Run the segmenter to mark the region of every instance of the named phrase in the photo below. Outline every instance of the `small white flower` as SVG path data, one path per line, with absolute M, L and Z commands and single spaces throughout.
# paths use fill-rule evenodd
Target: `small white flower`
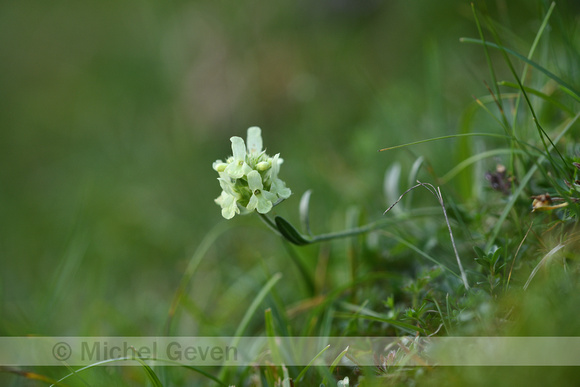
M 243 139 L 239 137 L 235 136 L 230 139 L 232 144 L 233 160 L 225 169 L 225 171 L 231 178 L 236 179 L 240 178 L 252 170 L 250 166 L 246 163 L 246 148 Z
M 224 172 L 228 164 L 223 162 L 222 160 L 216 160 L 212 165 L 213 169 L 218 172 Z
M 222 216 L 226 219 L 230 219 L 234 217 L 236 213 L 240 214 L 240 210 L 237 205 L 237 201 L 235 197 L 222 191 L 221 195 L 217 198 L 215 200 L 216 203 L 221 206 L 222 210 Z
M 279 154 L 276 154 L 272 159 L 272 167 L 270 171 L 269 178 L 271 186 L 270 192 L 277 194 L 280 198 L 287 199 L 291 194 L 291 190 L 285 186 L 285 183 L 281 180 L 278 177 L 280 166 L 283 162 L 283 159 L 279 158 Z
M 246 208 L 251 211 L 255 209 L 260 213 L 264 214 L 270 211 L 273 206 L 273 202 L 277 200 L 277 195 L 274 194 L 264 189 L 261 176 L 258 171 L 251 171 L 248 175 L 248 185 L 252 193 L 250 200 Z
M 235 136 L 230 138 L 233 156 L 228 157 L 225 162 L 221 160 L 216 160 L 211 167 L 220 174 L 218 180 L 223 191 L 215 201 L 222 209 L 222 216 L 227 219 L 233 218 L 236 214 L 253 212 L 255 210 L 262 214 L 269 212 L 277 201 L 288 198 L 291 194 L 290 190 L 278 176 L 282 160 L 277 153 L 273 158 L 267 155 L 263 149 L 260 127 L 249 127 L 247 134 L 247 147 L 242 138 Z

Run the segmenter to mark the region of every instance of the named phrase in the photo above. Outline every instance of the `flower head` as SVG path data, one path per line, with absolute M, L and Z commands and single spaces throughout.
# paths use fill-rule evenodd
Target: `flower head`
M 231 219 L 242 211 L 249 212 L 257 211 L 262 214 L 269 212 L 277 202 L 287 198 L 291 195 L 291 191 L 278 176 L 282 160 L 277 153 L 274 157 L 268 156 L 263 149 L 263 144 L 260 127 L 249 127 L 247 134 L 247 147 L 242 138 L 235 136 L 230 138 L 233 156 L 228 157 L 225 162 L 221 160 L 216 160 L 211 167 L 220 174 L 218 180 L 222 189 L 221 195 L 214 200 L 222 209 L 222 216 L 227 219 Z

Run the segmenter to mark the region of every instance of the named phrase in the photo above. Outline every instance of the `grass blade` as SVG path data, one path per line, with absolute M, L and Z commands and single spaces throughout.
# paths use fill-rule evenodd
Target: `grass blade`
M 97 367 L 115 363 L 116 362 L 135 360 L 133 357 L 120 357 L 122 358 L 109 359 L 91 364 L 87 366 L 81 368 L 74 371 L 55 382 L 49 387 L 58 386 L 63 386 L 62 382 L 72 376 L 84 371 Z M 158 362 L 162 362 L 181 367 L 187 369 L 192 370 L 206 377 L 223 386 L 227 386 L 227 385 L 212 375 L 196 367 L 181 364 L 178 362 L 166 359 L 160 359 L 148 358 L 148 360 L 153 360 Z
M 459 42 L 478 44 L 502 50 L 530 65 L 546 75 L 547 76 L 555 81 L 570 95 L 580 103 L 580 92 L 576 90 L 573 86 L 569 84 L 554 74 L 537 63 L 514 51 L 510 49 L 500 45 L 476 39 L 470 38 L 461 38 Z
M 239 341 L 239 337 L 243 334 L 247 327 L 251 318 L 254 314 L 260 304 L 269 292 L 272 287 L 282 278 L 282 273 L 276 273 L 262 288 L 258 294 L 254 299 L 252 303 L 246 312 L 234 334 L 235 338 L 232 346 L 237 345 Z
M 534 268 L 531 273 L 523 288 L 525 292 L 532 280 L 535 276 L 541 267 L 545 266 L 558 251 L 559 251 L 566 246 L 562 244 L 558 244 L 558 245 L 548 252 L 540 261 Z
M 397 149 L 429 142 L 447 139 L 463 137 L 483 137 L 506 138 L 511 138 L 510 136 L 497 134 L 487 133 L 459 133 L 461 134 L 446 135 L 417 141 L 403 144 L 384 148 L 378 150 L 379 152 Z
M 448 182 L 461 172 L 465 168 L 477 162 L 487 158 L 505 154 L 509 155 L 513 153 L 526 154 L 523 151 L 515 149 L 516 150 L 508 149 L 496 149 L 492 150 L 479 153 L 474 155 L 462 161 L 439 179 L 442 185 Z
M 363 314 L 359 314 L 354 317 L 366 320 L 379 322 L 388 324 L 396 327 L 400 329 L 409 334 L 414 334 L 419 333 L 425 335 L 429 334 L 426 331 L 419 327 L 410 324 L 395 320 L 391 319 L 374 316 Z M 336 312 L 335 317 L 339 318 L 352 319 L 353 315 L 349 313 L 341 312 Z
M 546 101 L 556 106 L 567 113 L 571 116 L 575 115 L 574 111 L 569 108 L 554 98 L 542 92 L 532 88 L 524 86 L 524 90 L 528 93 L 537 96 Z M 511 88 L 519 89 L 518 85 L 514 83 L 505 81 L 500 81 L 499 85 Z M 517 108 L 513 110 L 517 112 Z
M 329 369 L 329 374 L 333 374 L 332 373 L 341 360 L 346 354 L 349 348 L 349 346 L 347 346 L 335 359 L 331 364 L 330 368 Z M 321 384 L 324 385 L 326 385 L 327 381 L 327 376 L 325 376 Z
M 308 370 L 319 357 L 329 348 L 330 348 L 330 345 L 328 345 L 320 351 L 306 366 L 300 373 L 297 377 L 295 381 L 300 382 L 305 375 Z
M 134 358 L 143 367 L 148 378 L 151 382 L 153 386 L 158 387 L 163 387 L 163 385 L 160 380 L 151 367 L 144 362 L 141 358 L 141 355 L 137 352 L 135 348 L 131 347 L 131 349 L 138 355 Z

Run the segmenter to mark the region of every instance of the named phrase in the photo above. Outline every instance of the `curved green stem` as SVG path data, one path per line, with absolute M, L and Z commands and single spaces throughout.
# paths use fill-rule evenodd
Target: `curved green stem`
M 282 235 L 278 229 L 278 228 L 276 225 L 267 215 L 258 213 L 259 216 L 264 223 L 273 231 L 277 234 L 280 235 Z

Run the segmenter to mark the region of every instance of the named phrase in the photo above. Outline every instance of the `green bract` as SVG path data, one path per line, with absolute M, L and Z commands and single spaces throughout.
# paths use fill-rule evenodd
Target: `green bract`
M 283 160 L 277 154 L 273 157 L 268 156 L 262 149 L 263 144 L 261 134 L 261 129 L 257 127 L 250 127 L 247 132 L 247 148 L 242 138 L 235 136 L 230 138 L 233 156 L 228 157 L 226 161 L 218 160 L 213 163 L 213 169 L 217 171 L 219 175 L 218 180 L 222 189 L 220 196 L 214 200 L 222 209 L 222 216 L 227 219 L 233 218 L 235 214 L 252 212 L 255 210 L 262 214 L 268 213 L 279 200 L 288 198 L 291 194 L 291 190 L 287 188 L 284 182 L 277 177 Z

